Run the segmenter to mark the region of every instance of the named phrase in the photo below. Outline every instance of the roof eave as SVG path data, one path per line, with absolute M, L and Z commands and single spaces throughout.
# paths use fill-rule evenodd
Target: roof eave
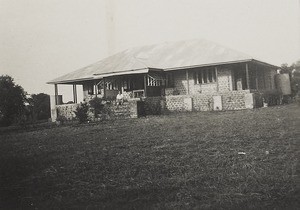
M 197 65 L 187 66 L 181 67 L 167 68 L 163 69 L 166 71 L 179 70 L 184 69 L 197 68 L 201 67 L 216 66 L 232 64 L 245 63 L 250 62 L 254 62 L 259 64 L 262 65 L 268 66 L 274 68 L 280 68 L 280 67 L 264 62 L 254 59 L 251 58 L 251 59 L 240 60 L 234 61 L 223 62 L 213 63 Z
M 136 74 L 145 73 L 149 72 L 149 68 L 141 68 L 139 69 L 127 70 L 123 71 L 119 71 L 103 73 L 99 74 L 100 73 L 96 74 L 92 74 L 94 75 L 94 79 L 105 78 L 105 77 L 118 76 L 132 74 Z
M 77 79 L 67 80 L 51 81 L 50 81 L 45 84 L 72 84 L 77 83 L 77 84 L 81 82 L 82 81 L 87 81 L 95 79 L 93 78 L 95 77 L 90 77 L 88 78 Z
M 201 67 L 216 66 L 230 64 L 243 63 L 252 61 L 254 59 L 247 59 L 243 60 L 233 61 L 224 62 L 212 63 L 206 64 L 196 65 L 188 66 L 180 67 L 166 68 L 163 70 L 167 71 L 178 70 L 183 69 L 196 68 Z
M 252 59 L 253 62 L 263 65 L 268 66 L 274 68 L 280 69 L 281 67 L 274 65 L 264 62 L 254 59 Z

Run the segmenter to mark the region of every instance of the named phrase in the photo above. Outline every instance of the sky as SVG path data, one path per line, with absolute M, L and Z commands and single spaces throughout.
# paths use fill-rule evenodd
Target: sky
M 277 65 L 284 63 L 290 64 L 300 59 L 300 0 L 146 0 L 0 0 L 0 75 L 7 74 L 13 77 L 16 83 L 20 85 L 30 94 L 43 92 L 49 94 L 54 94 L 54 87 L 45 82 L 96 62 L 110 55 L 128 48 L 171 41 L 194 39 L 206 39 L 248 54 L 262 61 Z M 71 95 L 72 86 L 59 86 L 59 92 L 64 95 L 64 102 L 72 100 Z

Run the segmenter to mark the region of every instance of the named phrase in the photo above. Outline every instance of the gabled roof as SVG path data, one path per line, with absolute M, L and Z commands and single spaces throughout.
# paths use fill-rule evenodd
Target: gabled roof
M 98 62 L 78 70 L 57 78 L 49 82 L 50 84 L 69 83 L 78 81 L 89 80 L 115 74 L 118 75 L 132 73 L 142 73 L 146 72 L 150 69 L 175 70 L 200 66 L 219 65 L 229 63 L 236 63 L 250 61 L 254 59 L 251 56 L 222 46 L 213 42 L 205 40 L 190 40 L 186 41 L 172 42 L 155 45 L 144 46 L 126 50 L 108 57 Z

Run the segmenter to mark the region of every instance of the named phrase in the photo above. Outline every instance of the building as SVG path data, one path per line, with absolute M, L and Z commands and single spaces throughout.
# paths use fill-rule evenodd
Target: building
M 60 104 L 57 88 L 58 84 L 68 84 L 73 86 L 74 99 L 74 103 L 77 104 L 77 85 L 82 85 L 84 98 L 87 101 L 94 97 L 99 97 L 110 100 L 114 98 L 120 90 L 128 101 L 135 101 L 141 98 L 153 98 L 153 100 L 163 100 L 165 109 L 172 111 L 186 111 L 195 110 L 199 111 L 216 110 L 234 110 L 250 108 L 254 108 L 258 106 L 256 93 L 267 90 L 275 90 L 274 76 L 279 67 L 260 61 L 248 55 L 222 46 L 206 40 L 190 40 L 156 45 L 146 46 L 131 49 L 115 54 L 96 63 L 52 80 L 47 84 L 54 84 L 55 88 L 55 104 L 58 108 Z

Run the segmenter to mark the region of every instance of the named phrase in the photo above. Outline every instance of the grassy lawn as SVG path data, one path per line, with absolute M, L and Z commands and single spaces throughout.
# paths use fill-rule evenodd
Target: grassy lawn
M 299 171 L 300 107 L 295 104 L 291 105 L 240 111 L 183 113 L 179 114 L 124 120 L 103 122 L 98 124 L 64 126 L 23 131 L 5 132 L 0 135 L 0 209 L 28 207 L 43 209 L 154 209 L 295 209 L 300 208 L 299 199 Z

